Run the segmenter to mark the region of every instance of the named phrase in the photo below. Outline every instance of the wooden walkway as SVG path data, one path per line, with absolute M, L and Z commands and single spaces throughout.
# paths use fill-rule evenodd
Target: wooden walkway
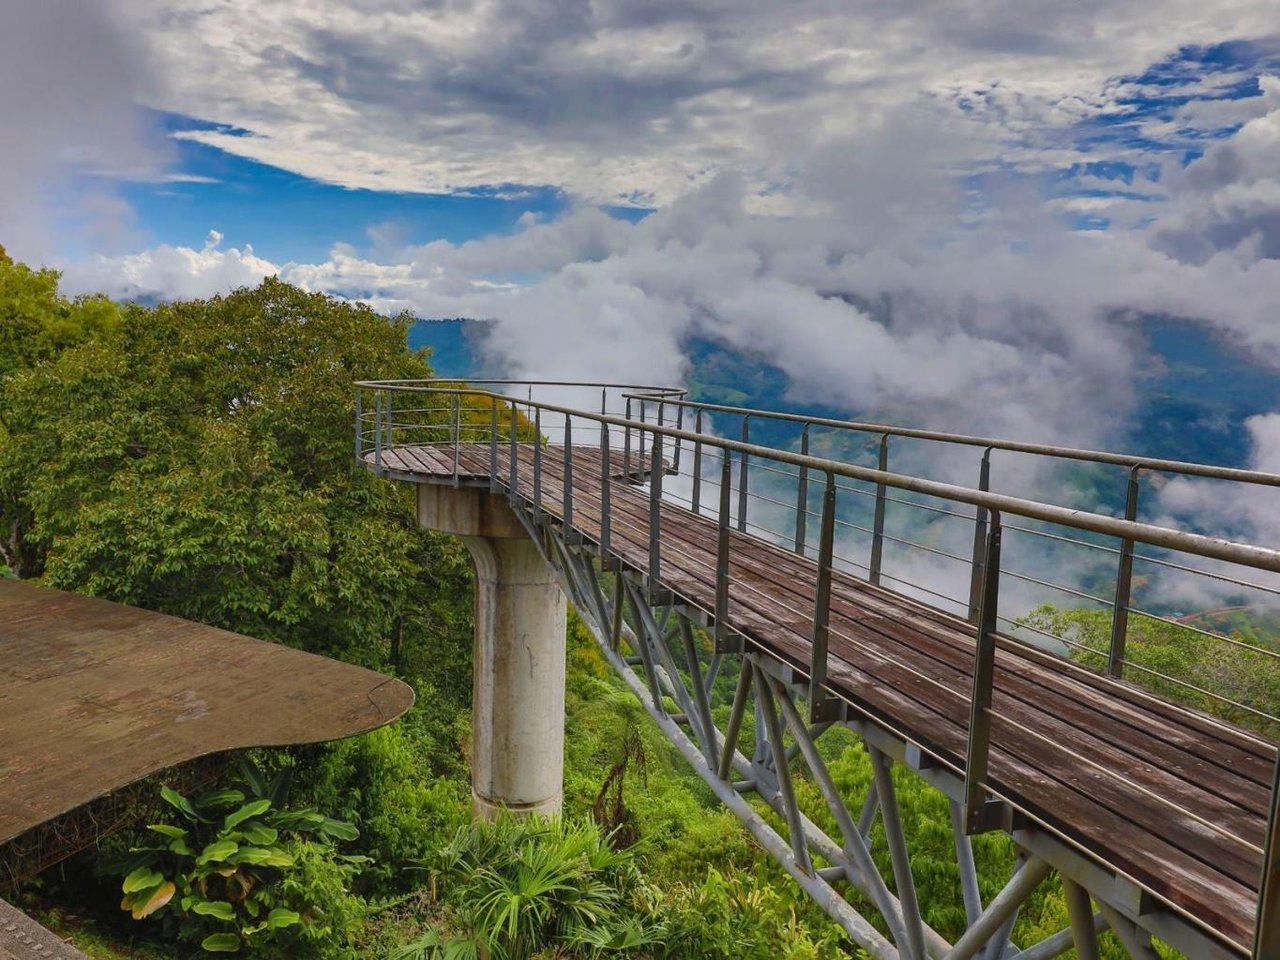
M 1153 694 L 1010 639 L 1003 639 L 997 656 L 989 787 L 1082 849 L 1149 890 L 1225 944 L 1246 954 L 1252 941 L 1266 819 L 1277 748 L 1265 738 L 1164 700 Z M 964 763 L 975 643 L 972 624 L 840 572 L 833 578 L 829 687 L 874 722 L 960 769 Z M 751 535 L 731 532 L 729 622 L 733 630 L 807 674 L 817 569 L 816 563 Z M 714 611 L 717 524 L 664 500 L 660 518 L 661 580 L 681 599 L 705 611 Z M 611 553 L 636 570 L 648 569 L 649 503 L 647 491 L 620 483 L 611 485 Z M 588 539 L 598 543 L 600 528 L 600 458 L 595 448 L 574 448 L 573 526 Z M 410 480 L 452 477 L 454 448 L 404 447 L 382 451 L 383 467 Z M 563 492 L 563 450 L 552 446 L 544 451 L 542 502 L 547 513 L 559 518 Z M 489 478 L 489 446 L 465 444 L 458 453 L 462 481 Z M 518 493 L 532 500 L 532 449 L 520 448 Z M 501 477 L 508 477 L 508 447 L 499 450 Z

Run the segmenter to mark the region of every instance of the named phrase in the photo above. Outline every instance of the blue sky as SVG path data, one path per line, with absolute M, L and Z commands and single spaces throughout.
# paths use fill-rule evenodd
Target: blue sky
M 458 2 L 285 0 L 104 0 L 20 6 L 17 28 L 0 35 L 0 88 L 24 93 L 0 102 L 0 124 L 26 132 L 0 156 L 0 242 L 21 258 L 59 266 L 66 290 L 145 298 L 210 296 L 275 274 L 309 289 L 365 300 L 381 311 L 494 319 L 493 361 L 516 375 L 657 382 L 685 378 L 683 346 L 693 336 L 763 353 L 790 376 L 796 391 L 827 408 L 892 409 L 915 421 L 966 430 L 1094 443 L 1132 408 L 1134 382 L 1147 374 L 1134 316 L 1181 316 L 1280 367 L 1280 26 L 1272 2 L 1180 0 L 915 0 L 908 4 L 695 0 L 495 0 Z
M 251 246 L 259 256 L 276 263 L 322 261 L 336 244 L 346 244 L 368 254 L 440 240 L 456 243 L 511 232 L 530 216 L 545 221 L 562 215 L 573 201 L 563 186 L 502 183 L 447 194 L 351 187 L 299 174 L 189 139 L 173 139 L 167 178 L 121 183 L 118 192 L 133 214 L 136 235 L 144 245 L 202 246 L 210 230 L 218 231 L 229 248 Z M 1141 72 L 1113 77 L 1102 86 L 1115 92 L 1111 109 L 1061 130 L 1044 131 L 1042 135 L 1082 152 L 1082 159 L 1051 171 L 1030 173 L 1009 162 L 968 178 L 969 188 L 981 193 L 994 181 L 1029 178 L 1050 194 L 1088 198 L 1120 196 L 1140 201 L 1146 198 L 1128 189 L 1136 177 L 1159 181 L 1164 162 L 1186 165 L 1200 156 L 1208 143 L 1231 136 L 1243 122 L 1236 118 L 1202 128 L 1178 123 L 1179 111 L 1198 103 L 1258 98 L 1260 75 L 1280 72 L 1280 43 L 1273 41 L 1236 41 L 1208 46 L 1180 48 Z M 166 137 L 193 131 L 243 137 L 249 132 L 189 116 L 152 111 L 148 121 Z M 1081 229 L 1107 229 L 1111 219 L 1095 212 L 1069 215 L 1070 224 Z M 622 206 L 599 204 L 611 216 L 634 221 L 650 212 L 647 206 Z M 1147 128 L 1161 120 L 1177 128 L 1153 137 Z M 963 113 L 973 111 L 972 99 L 966 97 L 958 104 Z M 87 252 L 81 244 L 68 244 L 67 252 Z

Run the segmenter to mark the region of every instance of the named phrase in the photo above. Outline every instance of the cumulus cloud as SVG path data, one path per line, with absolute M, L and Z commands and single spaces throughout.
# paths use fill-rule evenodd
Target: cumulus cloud
M 1179 259 L 1201 264 L 1220 251 L 1238 251 L 1248 259 L 1280 259 L 1280 76 L 1261 77 L 1262 96 L 1245 100 L 1257 111 L 1232 137 L 1213 144 L 1200 158 L 1172 176 L 1170 185 L 1175 212 L 1153 230 L 1153 245 Z
M 794 199 L 787 190 L 812 155 L 835 151 L 914 106 L 932 111 L 932 123 L 965 123 L 977 128 L 971 137 L 938 141 L 950 159 L 1014 160 L 1028 168 L 1071 163 L 1083 153 L 1054 139 L 1052 130 L 1123 111 L 1117 100 L 1135 86 L 1108 82 L 1143 69 L 1181 47 L 1274 33 L 1274 12 L 1255 0 L 1225 0 L 1208 7 L 1198 0 L 1097 0 L 1067 4 L 1045 0 L 916 0 L 891 5 L 810 0 L 682 0 L 658 3 L 629 0 L 466 0 L 436 4 L 378 0 L 339 4 L 315 0 L 148 0 L 128 7 L 166 81 L 149 103 L 211 122 L 182 136 L 318 179 L 354 187 L 434 192 L 518 184 L 555 185 L 588 201 L 665 205 L 724 168 L 741 172 L 759 209 Z
M 215 230 L 209 233 L 200 251 L 188 247 L 161 245 L 138 253 L 114 257 L 98 254 L 67 266 L 63 275 L 63 288 L 74 293 L 106 292 L 118 299 L 140 300 L 202 298 L 240 287 L 257 285 L 264 277 L 278 273 L 276 266 L 254 255 L 252 247 L 221 249 L 222 235 Z
M 1169 254 L 1166 230 L 1190 209 L 1188 197 L 1223 188 L 1190 166 L 1165 197 L 1148 203 L 1169 215 L 1152 226 L 1095 231 L 1072 229 L 1040 194 L 1011 189 L 973 219 L 964 192 L 933 163 L 949 130 L 934 130 L 906 116 L 868 131 L 845 158 L 815 154 L 797 176 L 795 192 L 814 208 L 803 215 L 775 216 L 754 210 L 749 178 L 724 173 L 635 224 L 582 203 L 549 223 L 526 217 L 513 233 L 461 243 L 437 242 L 406 248 L 381 227 L 371 233 L 373 253 L 338 246 L 324 263 L 273 265 L 236 250 L 161 248 L 129 258 L 97 258 L 74 282 L 125 294 L 204 294 L 274 272 L 301 285 L 427 316 L 472 316 L 498 320 L 486 343 L 493 363 L 515 376 L 679 382 L 685 375 L 685 346 L 695 336 L 767 359 L 788 374 L 796 400 L 967 432 L 1104 444 L 1125 426 L 1142 360 L 1131 318 L 1144 311 L 1200 319 L 1266 357 L 1280 358 L 1280 331 L 1271 317 L 1280 280 L 1280 261 L 1258 243 L 1227 246 L 1201 259 Z M 1240 164 L 1264 179 L 1269 157 L 1257 157 L 1258 125 L 1279 116 L 1268 80 L 1251 120 L 1212 149 L 1253 159 Z

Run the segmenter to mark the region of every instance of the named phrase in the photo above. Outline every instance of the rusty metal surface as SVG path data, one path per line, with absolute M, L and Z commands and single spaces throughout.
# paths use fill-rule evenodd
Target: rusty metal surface
M 147 775 L 193 758 L 231 749 L 319 742 L 347 737 L 381 727 L 405 713 L 414 701 L 411 687 L 373 671 L 173 617 L 12 580 L 0 580 L 0 843 Z

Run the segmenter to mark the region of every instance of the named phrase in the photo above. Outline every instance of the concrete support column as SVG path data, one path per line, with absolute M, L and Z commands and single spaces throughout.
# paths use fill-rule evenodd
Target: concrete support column
M 425 527 L 459 535 L 472 556 L 476 571 L 472 773 L 473 812 L 479 817 L 491 817 L 502 809 L 547 815 L 559 812 L 562 800 L 566 613 L 566 602 L 552 571 L 502 498 L 481 489 L 438 485 L 419 485 L 418 520 Z

